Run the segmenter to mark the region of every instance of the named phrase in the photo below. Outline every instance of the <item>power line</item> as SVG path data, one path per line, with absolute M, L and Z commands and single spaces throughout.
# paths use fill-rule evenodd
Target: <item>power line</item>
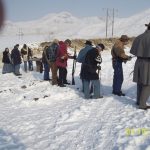
M 112 8 L 114 9 L 106 8 L 104 8 L 102 9 L 106 11 L 106 39 L 108 36 L 108 28 L 109 22 L 109 18 L 111 18 L 112 22 L 112 31 L 111 35 L 113 38 L 114 34 L 114 25 L 115 15 L 115 11 L 116 13 L 117 9 Z

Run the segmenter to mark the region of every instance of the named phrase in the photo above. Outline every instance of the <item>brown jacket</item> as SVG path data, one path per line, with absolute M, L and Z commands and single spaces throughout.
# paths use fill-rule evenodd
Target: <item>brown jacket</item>
M 129 56 L 125 54 L 124 47 L 124 45 L 122 41 L 119 40 L 118 39 L 112 48 L 111 53 L 113 61 L 114 60 L 118 58 L 122 59 L 124 61 L 125 60 L 126 61 L 129 57 Z

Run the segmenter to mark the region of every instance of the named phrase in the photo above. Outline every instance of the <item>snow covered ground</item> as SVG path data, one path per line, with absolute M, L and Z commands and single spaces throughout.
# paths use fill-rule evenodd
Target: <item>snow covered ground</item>
M 6 74 L 4 75 L 0 73 L 0 81 L 1 85 L 0 92 L 0 150 L 150 150 L 150 111 L 146 109 L 146 111 L 138 109 L 135 104 L 136 100 L 136 86 L 132 81 L 132 75 L 129 74 L 133 69 L 135 58 L 123 65 L 124 69 L 124 77 L 123 90 L 126 94 L 125 98 L 112 95 L 112 86 L 113 70 L 111 66 L 111 58 L 110 51 L 106 51 L 102 53 L 103 61 L 101 75 L 101 92 L 104 98 L 100 99 L 93 99 L 85 100 L 81 89 L 81 82 L 79 78 L 80 64 L 77 63 L 75 78 L 76 85 L 69 85 L 63 88 L 51 85 L 48 81 L 42 81 L 43 75 L 35 71 L 26 73 L 21 70 L 22 76 L 20 79 L 12 74 Z M 68 81 L 71 81 L 72 60 L 69 60 L 68 65 Z

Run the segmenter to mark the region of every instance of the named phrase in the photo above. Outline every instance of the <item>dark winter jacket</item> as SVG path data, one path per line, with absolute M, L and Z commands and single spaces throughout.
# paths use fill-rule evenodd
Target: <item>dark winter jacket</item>
M 98 61 L 97 63 L 96 59 L 99 55 L 98 50 L 96 48 L 92 48 L 94 49 L 89 50 L 86 55 L 85 60 L 82 67 L 81 76 L 82 79 L 91 80 L 98 80 L 99 78 L 97 71 L 98 67 L 97 68 Z
M 42 55 L 42 63 L 45 64 L 49 64 L 48 61 L 49 60 L 48 49 L 44 49 Z
M 11 56 L 9 52 L 5 51 L 4 50 L 3 55 L 2 62 L 7 64 L 11 64 Z
M 56 61 L 58 49 L 59 45 L 55 43 L 53 43 L 48 47 L 47 51 L 48 55 L 48 60 L 51 62 L 55 62 Z
M 13 63 L 15 65 L 21 64 L 21 54 L 19 50 L 17 49 L 19 48 L 14 48 L 11 53 L 12 64 Z

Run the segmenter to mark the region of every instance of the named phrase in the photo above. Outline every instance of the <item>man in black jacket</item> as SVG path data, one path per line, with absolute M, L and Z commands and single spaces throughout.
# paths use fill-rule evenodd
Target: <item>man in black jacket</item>
M 21 75 L 19 69 L 20 71 L 21 58 L 21 54 L 18 48 L 19 48 L 19 44 L 16 44 L 14 47 L 14 48 L 11 53 L 11 57 L 13 66 L 14 66 L 14 74 L 17 75 Z
M 101 69 L 99 65 L 102 61 L 100 52 L 103 51 L 104 47 L 104 45 L 103 44 L 99 44 L 95 47 L 97 48 L 94 48 L 88 51 L 86 55 L 85 60 L 83 64 L 82 76 L 84 87 L 83 85 L 84 89 L 84 94 L 86 99 L 93 98 L 102 98 L 102 96 L 100 94 L 100 88 L 99 75 L 97 71 Z M 91 96 L 90 93 L 90 84 L 92 84 L 94 88 L 93 93 L 95 95 Z

